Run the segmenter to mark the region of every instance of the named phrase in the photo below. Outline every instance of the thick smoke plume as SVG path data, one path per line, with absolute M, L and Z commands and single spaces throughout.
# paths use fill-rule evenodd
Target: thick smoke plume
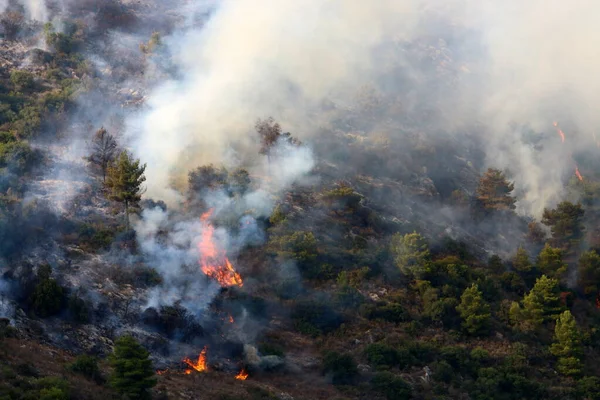
M 148 162 L 149 195 L 173 200 L 173 193 L 168 190 L 174 175 L 181 175 L 199 164 L 231 159 L 232 149 L 243 153 L 257 148 L 251 130 L 254 118 L 272 115 L 285 127 L 304 139 L 319 130 L 312 113 L 322 100 L 331 99 L 341 104 L 364 83 L 384 92 L 395 92 L 410 111 L 417 104 L 432 103 L 437 107 L 436 122 L 439 127 L 458 132 L 475 129 L 488 146 L 488 164 L 510 170 L 522 195 L 519 207 L 522 212 L 537 214 L 546 206 L 560 198 L 560 183 L 565 174 L 573 170 L 569 152 L 590 146 L 597 116 L 591 108 L 600 95 L 594 73 L 600 65 L 600 52 L 591 45 L 598 36 L 593 16 L 600 6 L 593 1 L 567 2 L 556 0 L 523 2 L 512 0 L 500 4 L 491 1 L 383 0 L 374 3 L 357 0 L 305 0 L 292 2 L 239 0 L 221 3 L 205 26 L 173 34 L 167 42 L 174 52 L 181 76 L 158 87 L 149 97 L 148 110 L 132 123 L 130 132 L 137 154 Z M 418 63 L 408 57 L 404 44 L 443 37 L 449 50 L 445 63 L 459 74 L 449 90 L 414 90 L 425 79 Z M 536 132 L 546 134 L 543 151 L 535 152 L 518 127 L 526 123 Z M 559 120 L 567 133 L 567 149 L 556 141 L 552 120 Z M 393 68 L 400 68 L 408 79 L 382 80 Z

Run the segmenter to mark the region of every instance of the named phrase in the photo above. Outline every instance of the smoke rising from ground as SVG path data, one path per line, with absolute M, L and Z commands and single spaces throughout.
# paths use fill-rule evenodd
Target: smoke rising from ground
M 257 146 L 251 128 L 256 118 L 272 115 L 296 136 L 308 137 L 318 129 L 311 113 L 323 99 L 344 100 L 364 83 L 389 92 L 394 91 L 408 103 L 432 101 L 439 108 L 437 124 L 458 132 L 475 126 L 487 145 L 489 165 L 510 170 L 522 195 L 520 206 L 521 212 L 537 214 L 546 206 L 560 197 L 560 180 L 574 168 L 569 151 L 589 147 L 597 117 L 591 108 L 599 96 L 593 72 L 600 66 L 600 52 L 593 44 L 598 35 L 593 17 L 600 6 L 592 1 L 569 3 L 555 0 L 524 2 L 513 0 L 500 4 L 489 1 L 385 0 L 369 3 L 358 0 L 304 1 L 291 2 L 242 0 L 222 3 L 204 27 L 174 34 L 167 43 L 174 48 L 175 60 L 183 74 L 183 79 L 169 81 L 150 94 L 147 112 L 130 124 L 136 154 L 148 162 L 149 195 L 168 199 L 173 197 L 168 188 L 173 174 L 181 175 L 200 164 L 223 161 L 232 148 L 239 152 L 255 151 Z M 451 67 L 459 71 L 458 78 L 449 91 L 430 93 L 421 90 L 416 95 L 410 85 L 387 80 L 384 87 L 380 78 L 392 68 L 399 67 L 415 86 L 423 77 L 418 65 L 406 55 L 400 44 L 432 37 L 446 40 L 448 48 L 456 54 L 449 54 Z M 543 151 L 535 151 L 512 124 L 529 123 L 532 129 L 546 134 Z M 566 148 L 557 143 L 552 120 L 560 121 L 567 134 Z

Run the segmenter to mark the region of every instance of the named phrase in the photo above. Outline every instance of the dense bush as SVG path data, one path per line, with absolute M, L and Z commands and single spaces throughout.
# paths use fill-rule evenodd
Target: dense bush
M 361 307 L 360 312 L 364 317 L 371 320 L 378 319 L 396 323 L 407 321 L 409 320 L 409 315 L 402 305 L 395 303 L 390 303 L 382 301 L 379 301 L 374 304 L 366 304 Z
M 21 89 L 28 89 L 34 86 L 34 75 L 29 72 L 21 70 L 13 70 L 10 75 L 10 79 L 13 84 L 17 87 Z
M 42 318 L 52 316 L 57 314 L 63 309 L 65 301 L 65 291 L 63 287 L 59 285 L 57 281 L 51 277 L 51 266 L 45 265 L 40 267 L 37 276 L 38 281 L 32 294 L 31 293 L 30 303 L 35 314 Z
M 100 382 L 103 380 L 98 364 L 97 358 L 87 355 L 82 355 L 74 359 L 76 360 L 67 367 L 72 371 L 78 373 L 90 379 Z
M 335 352 L 329 352 L 325 354 L 323 361 L 323 372 L 326 374 L 331 375 L 332 382 L 335 384 L 349 384 L 353 383 L 358 374 L 357 364 L 350 354 L 342 354 Z
M 378 372 L 373 378 L 371 382 L 371 386 L 374 391 L 383 394 L 387 400 L 407 400 L 413 398 L 412 389 L 410 385 L 400 377 L 388 372 Z
M 324 303 L 313 301 L 300 301 L 292 307 L 291 317 L 297 330 L 305 334 L 316 336 L 322 333 L 327 333 L 336 329 L 341 325 L 343 321 L 342 317 L 329 306 Z
M 397 348 L 381 343 L 369 344 L 365 349 L 365 354 L 370 364 L 377 368 L 381 368 L 398 367 L 402 369 L 406 368 L 412 364 L 412 356 L 409 349 L 405 348 Z

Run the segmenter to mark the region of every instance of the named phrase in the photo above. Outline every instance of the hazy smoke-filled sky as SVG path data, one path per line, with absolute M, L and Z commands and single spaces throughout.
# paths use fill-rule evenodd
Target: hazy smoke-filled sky
M 417 65 L 405 56 L 398 44 L 429 38 L 444 38 L 450 51 L 461 48 L 454 61 L 462 63 L 461 76 L 446 99 L 438 103 L 443 119 L 439 122 L 456 133 L 476 125 L 486 144 L 489 165 L 512 170 L 517 188 L 524 193 L 519 205 L 522 211 L 536 214 L 560 197 L 562 176 L 575 168 L 569 156 L 573 150 L 590 147 L 598 116 L 593 109 L 600 95 L 596 74 L 600 66 L 600 34 L 595 17 L 600 11 L 600 3 L 589 0 L 570 2 L 555 0 L 508 1 L 472 0 L 381 0 L 372 3 L 358 0 L 238 0 L 221 2 L 209 21 L 201 28 L 179 31 L 166 40 L 183 75 L 183 79 L 166 82 L 149 94 L 147 111 L 129 124 L 136 154 L 148 163 L 148 195 L 173 200 L 168 188 L 174 168 L 184 175 L 190 169 L 209 162 L 229 161 L 247 150 L 256 152 L 256 139 L 251 133 L 255 118 L 272 115 L 294 134 L 306 140 L 316 129 L 308 113 L 325 98 L 346 99 L 365 84 L 377 87 L 380 77 L 389 66 L 380 51 L 398 46 L 394 61 L 406 70 L 407 76 L 418 76 Z M 534 130 L 549 134 L 542 151 L 535 151 L 511 125 L 529 123 Z M 552 126 L 554 120 L 560 121 L 567 135 L 566 144 L 561 144 Z M 404 87 L 400 85 L 394 89 L 402 99 Z M 193 3 L 206 8 L 205 1 Z

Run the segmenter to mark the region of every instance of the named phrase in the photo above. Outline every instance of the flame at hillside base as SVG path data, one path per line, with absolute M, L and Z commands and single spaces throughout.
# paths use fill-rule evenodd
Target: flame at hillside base
M 583 181 L 583 177 L 580 172 L 577 166 L 576 165 L 575 173 L 577 177 L 580 181 Z
M 190 368 L 185 370 L 185 374 L 191 374 L 193 370 L 200 372 L 205 372 L 209 369 L 207 367 L 206 360 L 207 346 L 205 346 L 199 355 L 197 362 L 193 362 L 188 358 L 184 358 L 182 361 L 187 364 Z
M 239 372 L 239 374 L 235 376 L 235 379 L 240 380 L 245 380 L 247 379 L 249 375 L 246 371 L 247 370 L 243 369 Z
M 200 264 L 202 272 L 208 276 L 217 280 L 222 287 L 235 286 L 243 287 L 243 282 L 241 276 L 235 270 L 233 266 L 222 250 L 217 247 L 213 240 L 214 228 L 208 220 L 212 214 L 213 208 L 201 216 L 203 228 L 200 242 L 198 244 L 200 255 Z
M 553 122 L 553 126 L 556 127 L 557 131 L 561 138 L 562 143 L 566 142 L 565 141 L 565 135 L 563 131 L 558 127 L 558 122 Z

